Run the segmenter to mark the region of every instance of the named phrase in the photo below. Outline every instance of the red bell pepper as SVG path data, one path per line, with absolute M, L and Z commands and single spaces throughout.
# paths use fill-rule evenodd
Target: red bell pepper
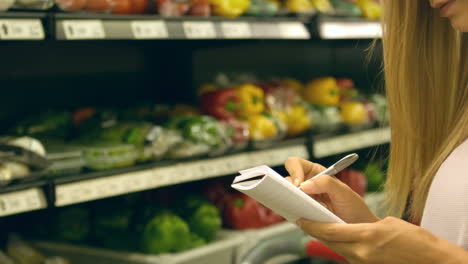
M 224 208 L 224 219 L 227 226 L 236 229 L 250 229 L 261 228 L 283 221 L 283 218 L 274 212 L 262 205 L 252 198 L 241 193 L 236 193 L 234 194 L 230 194 L 226 201 Z
M 204 112 L 208 114 L 213 116 L 218 119 L 223 120 L 231 119 L 236 117 L 236 115 L 240 109 L 240 99 L 238 94 L 236 90 L 232 89 L 224 89 L 206 93 L 201 96 L 201 107 Z
M 349 186 L 350 188 L 361 196 L 365 196 L 364 195 L 367 189 L 367 178 L 364 174 L 363 172 L 351 169 L 345 169 L 336 175 L 337 178 Z

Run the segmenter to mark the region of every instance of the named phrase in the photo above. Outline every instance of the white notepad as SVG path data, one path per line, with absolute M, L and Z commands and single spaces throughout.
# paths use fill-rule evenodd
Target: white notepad
M 269 167 L 264 165 L 239 172 L 241 175 L 235 178 L 231 187 L 253 198 L 265 206 L 276 212 L 289 221 L 293 223 L 302 218 L 314 221 L 323 222 L 330 222 L 345 223 L 341 219 L 290 182 Z

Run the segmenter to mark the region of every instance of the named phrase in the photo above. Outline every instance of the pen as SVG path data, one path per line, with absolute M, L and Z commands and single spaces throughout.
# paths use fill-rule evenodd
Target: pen
M 348 167 L 356 161 L 359 157 L 359 155 L 354 153 L 346 156 L 325 170 L 316 175 L 311 178 L 312 179 L 325 174 L 330 176 L 334 176 L 341 171 Z M 299 188 L 300 188 L 302 184 L 298 187 Z

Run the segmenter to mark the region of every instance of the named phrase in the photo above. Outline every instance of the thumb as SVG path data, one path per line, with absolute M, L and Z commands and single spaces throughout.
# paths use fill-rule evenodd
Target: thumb
M 301 190 L 310 195 L 322 194 L 327 193 L 329 196 L 332 201 L 341 201 L 346 200 L 351 197 L 355 195 L 354 191 L 347 185 L 336 178 L 326 175 L 322 175 L 304 182 L 300 185 Z

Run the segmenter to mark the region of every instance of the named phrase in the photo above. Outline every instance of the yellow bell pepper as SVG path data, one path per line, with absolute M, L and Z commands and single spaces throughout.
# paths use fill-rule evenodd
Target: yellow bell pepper
M 324 77 L 313 80 L 307 84 L 304 90 L 304 99 L 313 104 L 324 106 L 336 106 L 339 104 L 340 96 L 340 90 L 338 86 L 335 78 L 331 77 Z
M 286 1 L 285 5 L 287 9 L 294 13 L 305 14 L 309 14 L 314 12 L 314 9 L 310 1 L 308 0 L 286 0 Z
M 382 9 L 381 5 L 373 0 L 357 0 L 355 4 L 360 8 L 364 17 L 370 19 L 378 19 L 381 17 Z
M 358 125 L 366 123 L 368 117 L 368 113 L 365 107 L 362 103 L 353 101 L 349 101 L 344 103 L 340 106 L 340 114 L 342 118 L 344 123 L 350 125 Z
M 291 107 L 287 113 L 287 125 L 288 129 L 287 134 L 289 136 L 295 136 L 300 134 L 308 130 L 311 126 L 311 120 L 307 112 L 306 108 L 300 105 L 295 105 Z
M 249 8 L 251 4 L 251 0 L 209 0 L 213 8 L 213 13 L 216 15 L 225 17 L 234 18 L 239 16 L 246 12 Z
M 257 115 L 250 115 L 247 120 L 249 127 L 250 138 L 254 140 L 263 140 L 275 137 L 278 133 L 277 127 L 274 121 L 270 118 L 264 115 L 260 114 L 255 114 Z
M 241 84 L 237 89 L 240 98 L 240 102 L 242 106 L 241 114 L 245 116 L 250 115 L 259 114 L 264 111 L 264 99 L 265 97 L 263 89 L 259 87 L 252 84 Z
M 329 1 L 330 0 L 311 0 L 312 3 L 315 8 L 319 11 L 323 13 L 331 13 L 334 11 L 333 7 Z

